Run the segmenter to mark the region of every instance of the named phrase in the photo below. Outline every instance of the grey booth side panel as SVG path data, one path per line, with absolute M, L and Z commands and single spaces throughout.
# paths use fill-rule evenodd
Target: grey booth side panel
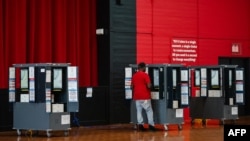
M 79 102 L 68 102 L 67 109 L 68 112 L 79 112 Z
M 162 100 L 152 100 L 152 106 L 154 114 L 154 119 L 156 124 L 157 123 L 163 124 L 167 123 L 167 117 L 166 119 L 167 113 L 167 103 L 165 99 L 160 99 Z
M 183 117 L 176 117 L 176 110 L 178 109 L 171 109 L 167 108 L 167 103 L 165 99 L 161 99 L 163 100 L 152 100 L 152 106 L 154 114 L 154 120 L 155 124 L 183 124 L 184 122 Z M 131 106 L 130 113 L 131 111 L 130 118 L 132 123 L 137 123 L 137 115 L 135 101 L 133 100 L 131 100 Z M 145 110 L 143 110 L 143 115 L 144 123 L 148 123 L 147 116 Z
M 18 103 L 14 103 L 13 109 L 14 107 L 13 117 L 14 121 L 13 122 L 13 128 L 18 129 L 48 129 L 49 127 L 49 119 L 48 114 L 45 114 L 46 109 L 45 108 L 45 104 L 25 103 L 20 103 L 16 102 Z
M 232 109 L 233 107 L 237 108 L 239 106 L 235 105 L 224 105 L 224 98 L 217 98 L 211 97 L 207 98 L 201 97 L 197 97 L 195 98 L 191 98 L 190 109 L 190 114 L 193 120 L 194 119 L 198 118 L 205 119 L 237 119 L 238 117 L 238 113 L 234 114 L 232 114 Z
M 202 119 L 204 118 L 204 110 L 205 102 L 206 98 L 202 97 L 191 97 L 190 102 L 190 117 L 193 119 L 199 118 Z
M 13 128 L 16 129 L 24 129 L 41 130 L 45 130 L 49 129 L 54 130 L 68 130 L 66 129 L 70 128 L 70 124 L 62 124 L 62 115 L 71 115 L 68 113 L 46 113 L 46 104 L 44 103 L 22 103 L 16 102 L 18 103 L 14 103 L 13 110 L 14 108 L 13 115 Z

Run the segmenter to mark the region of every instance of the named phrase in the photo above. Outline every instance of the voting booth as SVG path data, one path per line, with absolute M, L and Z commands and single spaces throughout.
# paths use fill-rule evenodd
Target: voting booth
M 52 136 L 51 135 L 51 131 L 56 130 L 62 130 L 67 136 L 70 129 L 71 120 L 70 117 L 70 112 L 78 112 L 79 108 L 78 95 L 78 68 L 75 66 L 70 66 L 70 64 L 65 63 L 39 63 L 37 64 L 13 64 L 13 66 L 9 68 L 9 102 L 13 107 L 13 129 L 16 129 L 18 135 L 21 135 L 22 130 L 33 130 L 38 131 L 42 130 L 46 131 L 48 137 Z
M 220 119 L 220 124 L 224 124 L 224 120 L 233 120 L 238 119 L 238 105 L 242 105 L 245 103 L 244 96 L 244 69 L 240 68 L 235 65 L 219 65 L 217 66 L 204 66 L 192 67 L 190 68 L 191 80 L 191 90 L 192 92 L 190 102 L 190 115 L 192 119 L 192 123 L 196 119 L 202 119 L 203 126 L 206 122 L 206 119 Z
M 184 112 L 183 108 L 189 106 L 189 77 L 188 68 L 178 64 L 146 64 L 146 73 L 148 73 L 150 77 L 152 84 L 151 92 L 152 106 L 154 112 L 154 116 L 155 124 L 163 124 L 165 130 L 168 130 L 168 124 L 177 124 L 179 129 L 181 130 L 184 123 Z M 125 98 L 131 101 L 130 114 L 131 123 L 137 124 L 136 108 L 132 93 L 131 84 L 132 75 L 137 71 L 137 65 L 132 64 L 125 68 Z M 147 121 L 145 110 L 143 114 L 144 121 Z

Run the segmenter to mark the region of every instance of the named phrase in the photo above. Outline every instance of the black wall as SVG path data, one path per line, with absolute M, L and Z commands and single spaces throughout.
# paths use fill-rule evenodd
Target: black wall
M 105 0 L 97 0 L 96 3 L 96 15 L 96 23 L 97 29 L 104 29 L 104 34 L 102 35 L 97 35 L 97 45 L 98 51 L 97 55 L 98 65 L 98 82 L 100 86 L 108 86 L 110 81 L 109 79 L 110 65 L 110 37 L 109 31 L 110 33 L 109 25 L 110 21 L 109 23 L 109 1 Z
M 111 123 L 115 123 L 122 122 L 129 123 L 130 117 L 129 101 L 125 100 L 124 80 L 125 74 L 125 68 L 130 64 L 136 64 L 136 0 L 122 0 L 118 1 L 111 0 L 110 3 L 110 86 L 110 119 Z
M 0 89 L 0 104 L 1 102 L 0 109 L 0 131 L 11 130 L 12 128 L 13 121 L 12 120 L 13 115 L 11 103 L 10 105 L 9 102 L 8 89 Z
M 107 104 L 108 99 L 107 94 L 108 96 L 108 87 L 92 87 L 93 92 L 91 97 L 89 97 L 85 94 L 87 94 L 87 87 L 85 88 L 80 88 L 79 95 L 79 112 L 74 114 L 77 116 L 75 117 L 79 120 L 79 124 L 82 126 L 99 125 L 107 124 L 109 123 L 108 106 L 108 102 Z M 78 125 L 73 122 L 72 123 L 72 124 L 73 125 Z M 74 116 L 73 114 L 72 120 L 73 121 Z
M 109 106 L 108 112 L 109 118 L 109 123 L 116 123 L 129 122 L 130 118 L 129 101 L 125 100 L 124 81 L 124 69 L 130 64 L 136 64 L 136 0 L 109 0 L 109 2 L 107 5 L 107 1 L 97 1 L 97 28 L 104 28 L 105 32 L 104 35 L 97 35 L 98 55 L 98 64 L 99 74 L 98 72 L 99 84 L 101 86 L 108 86 L 109 88 L 108 100 Z

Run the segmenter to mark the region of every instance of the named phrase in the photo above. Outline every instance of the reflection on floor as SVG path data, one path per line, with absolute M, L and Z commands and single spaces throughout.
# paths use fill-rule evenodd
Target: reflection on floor
M 220 125 L 218 120 L 209 120 L 211 119 L 206 120 L 206 125 L 202 124 L 198 118 L 193 124 L 187 123 L 183 125 L 181 130 L 179 130 L 177 125 L 168 125 L 168 131 L 164 130 L 164 125 L 156 125 L 158 131 L 154 132 L 150 131 L 141 132 L 143 131 L 138 131 L 134 128 L 135 126 L 131 124 L 117 124 L 113 125 L 93 126 L 89 126 L 73 127 L 70 131 L 68 136 L 65 136 L 63 131 L 51 131 L 51 137 L 47 137 L 45 131 L 31 131 L 33 130 L 26 131 L 22 131 L 22 135 L 18 136 L 15 130 L 6 132 L 0 132 L 0 140 L 3 141 L 223 141 L 223 125 Z M 237 120 L 233 121 L 228 120 L 224 121 L 224 124 L 250 124 L 250 117 L 242 117 Z

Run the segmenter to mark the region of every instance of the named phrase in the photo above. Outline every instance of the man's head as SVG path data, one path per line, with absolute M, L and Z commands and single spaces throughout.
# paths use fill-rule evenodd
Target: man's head
M 142 71 L 145 71 L 146 69 L 146 64 L 144 62 L 140 62 L 138 65 L 138 69 Z

